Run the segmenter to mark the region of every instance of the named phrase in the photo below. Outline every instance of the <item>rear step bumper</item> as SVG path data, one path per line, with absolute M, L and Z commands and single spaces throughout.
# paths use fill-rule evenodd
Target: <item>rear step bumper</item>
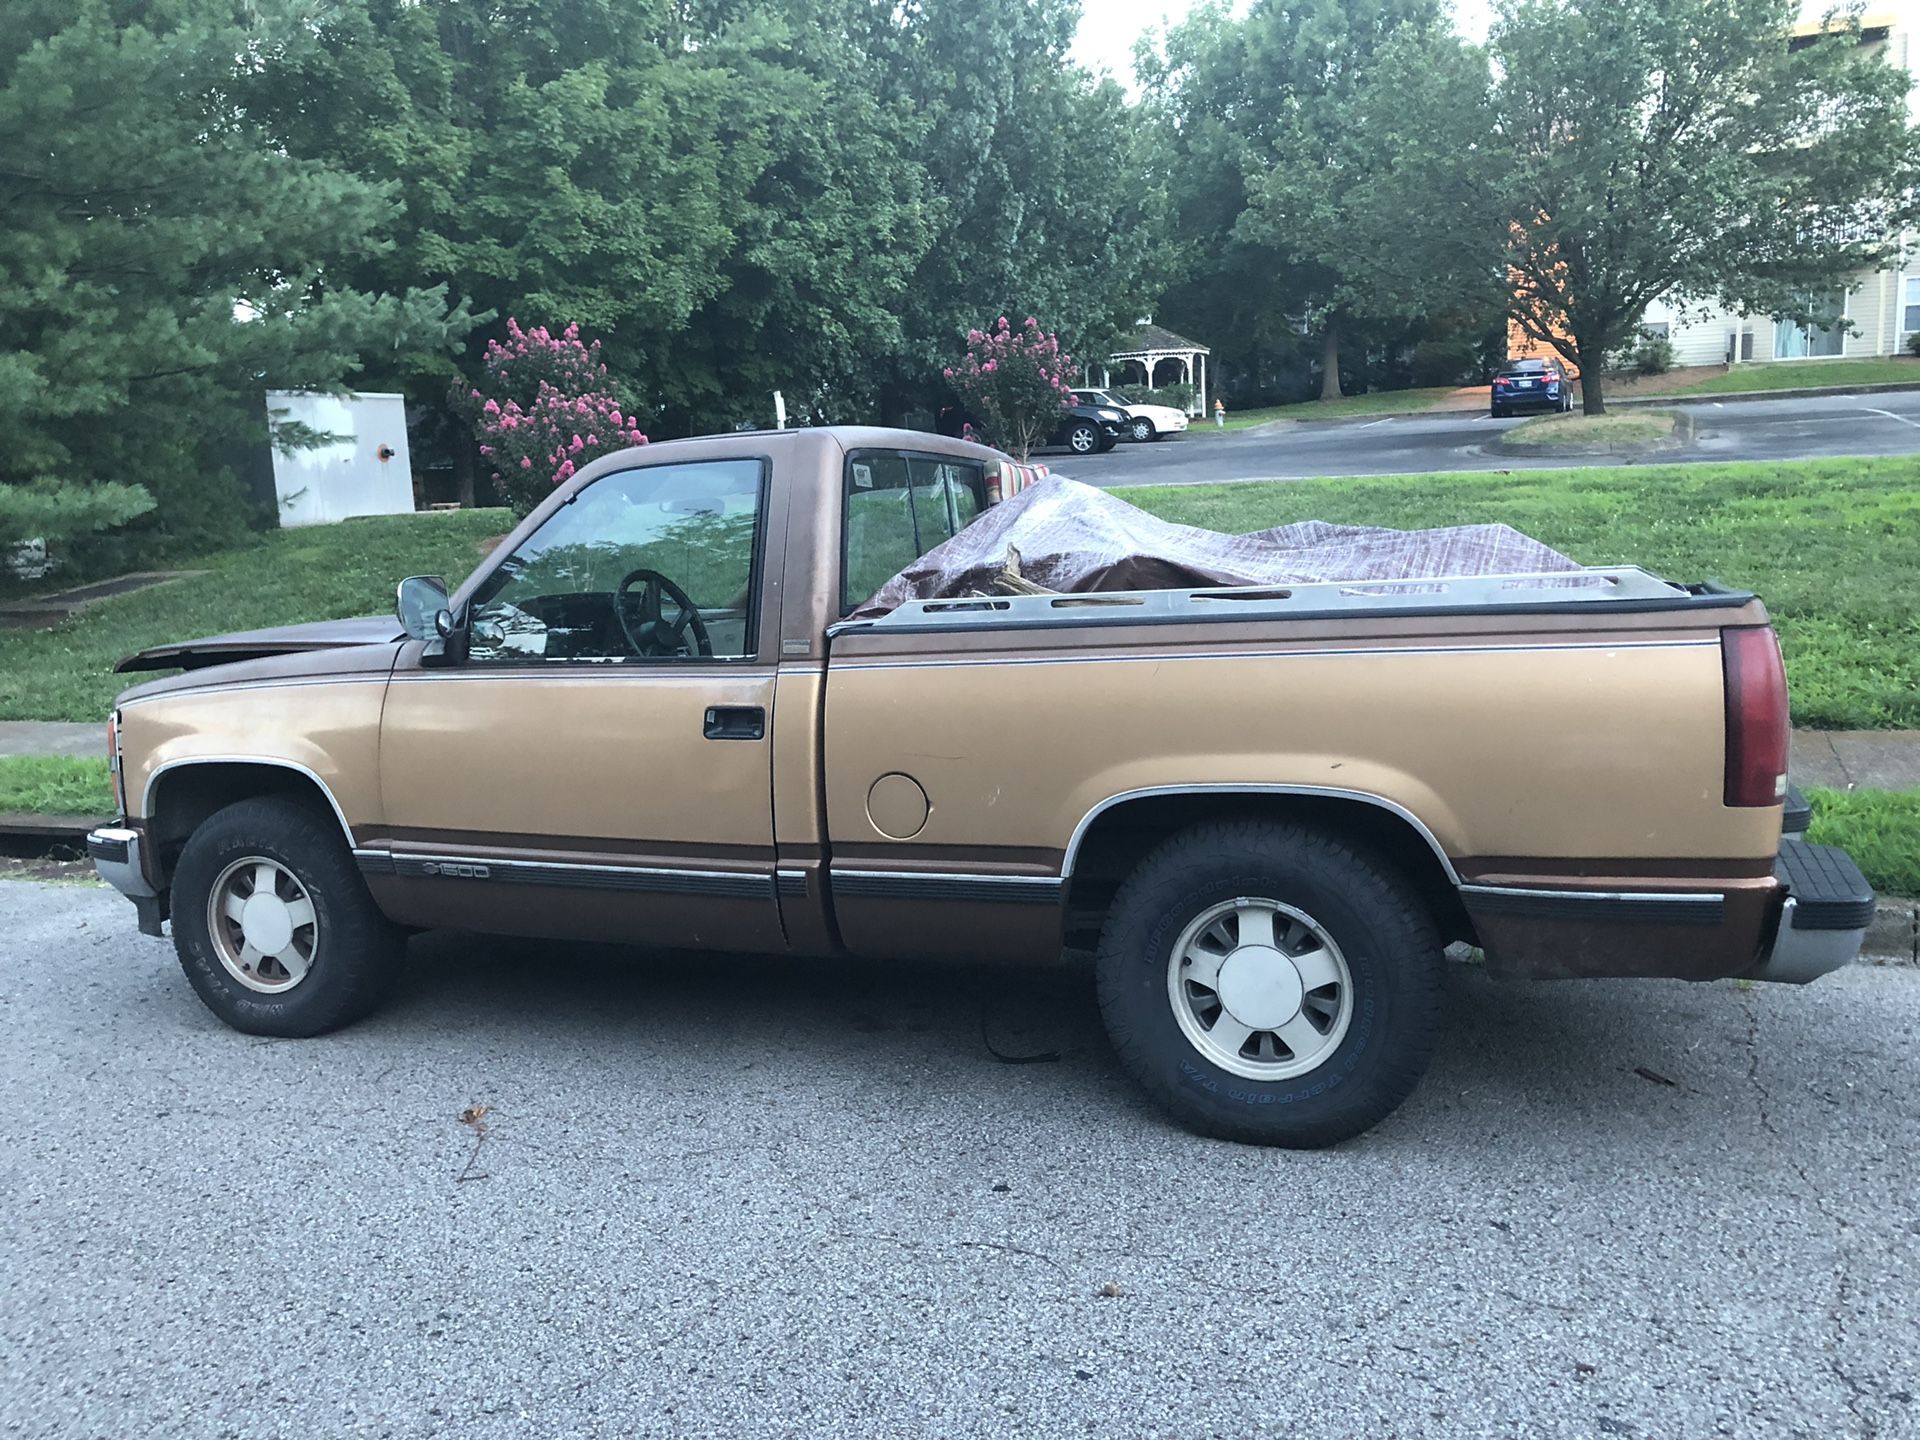
M 1849 855 L 1838 847 L 1812 844 L 1790 837 L 1784 839 L 1775 869 L 1776 877 L 1787 890 L 1772 943 L 1762 961 L 1747 973 L 1751 979 L 1803 984 L 1855 960 L 1876 909 L 1874 893 Z
M 1810 826 L 1812 811 L 1811 803 L 1797 786 L 1790 786 L 1784 803 L 1782 824 L 1783 836 L 1804 837 Z

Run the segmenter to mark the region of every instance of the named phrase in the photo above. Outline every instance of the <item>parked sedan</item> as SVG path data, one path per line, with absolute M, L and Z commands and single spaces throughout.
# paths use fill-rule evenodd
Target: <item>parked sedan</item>
M 1493 417 L 1503 417 L 1524 409 L 1534 408 L 1568 412 L 1573 406 L 1573 384 L 1560 360 L 1548 358 L 1511 360 L 1503 364 L 1496 373 L 1491 388 L 1490 412 Z
M 1062 409 L 1059 424 L 1036 449 L 1065 449 L 1080 455 L 1103 453 L 1113 448 L 1126 435 L 1128 419 L 1125 413 L 1111 406 L 1076 404 Z M 956 404 L 941 408 L 936 420 L 936 428 L 940 434 L 971 438 L 969 428 L 975 435 L 985 429 L 970 414 Z
M 1072 392 L 1078 401 L 1084 404 L 1120 409 L 1128 418 L 1127 438 L 1140 442 L 1150 441 L 1166 434 L 1183 432 L 1188 428 L 1189 418 L 1185 411 L 1176 407 L 1131 402 L 1109 390 L 1095 389 L 1077 389 Z

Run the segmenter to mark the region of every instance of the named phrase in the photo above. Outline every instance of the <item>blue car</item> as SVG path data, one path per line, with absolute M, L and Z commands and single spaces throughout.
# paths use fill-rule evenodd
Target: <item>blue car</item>
M 1559 359 L 1513 359 L 1500 366 L 1492 382 L 1490 412 L 1493 417 L 1504 417 L 1528 408 L 1567 412 L 1573 408 L 1573 383 Z

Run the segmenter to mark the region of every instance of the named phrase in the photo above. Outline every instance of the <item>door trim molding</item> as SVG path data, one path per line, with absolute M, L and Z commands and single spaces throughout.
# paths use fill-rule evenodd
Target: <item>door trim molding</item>
M 772 872 L 730 871 L 651 866 L 520 860 L 473 854 L 427 854 L 356 850 L 353 856 L 364 874 L 423 880 L 446 879 L 584 889 L 679 894 L 771 900 L 775 894 Z

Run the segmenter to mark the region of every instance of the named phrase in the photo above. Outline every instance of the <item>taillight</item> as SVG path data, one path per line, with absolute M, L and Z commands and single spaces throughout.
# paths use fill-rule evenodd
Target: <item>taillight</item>
M 1721 631 L 1725 698 L 1725 758 L 1724 802 L 1727 806 L 1750 807 L 1779 805 L 1786 794 L 1789 734 L 1787 685 L 1779 644 L 1771 626 L 1728 627 Z

